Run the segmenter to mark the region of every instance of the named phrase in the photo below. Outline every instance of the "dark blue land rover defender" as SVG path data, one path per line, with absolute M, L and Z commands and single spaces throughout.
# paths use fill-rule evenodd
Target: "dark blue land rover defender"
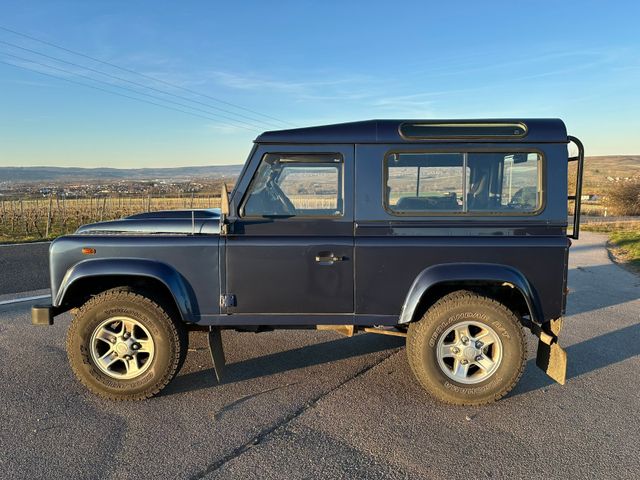
M 565 125 L 558 119 L 453 121 L 378 120 L 269 132 L 259 135 L 232 193 L 223 190 L 221 209 L 147 213 L 81 227 L 75 234 L 54 241 L 49 252 L 53 305 L 33 307 L 33 324 L 52 324 L 54 316 L 71 309 L 74 314 L 67 341 L 69 361 L 79 380 L 95 393 L 114 400 L 139 400 L 158 394 L 178 372 L 187 352 L 187 330 L 207 328 L 215 373 L 219 377 L 225 364 L 220 329 L 260 331 L 286 327 L 333 329 L 351 336 L 359 331 L 406 336 L 408 361 L 419 383 L 437 399 L 454 404 L 483 404 L 507 395 L 523 373 L 526 356 L 525 328 L 539 338 L 537 364 L 559 383 L 565 382 L 566 354 L 557 343 L 567 296 L 567 267 L 570 239 L 578 237 L 583 150 L 580 140 L 567 136 Z M 568 164 L 578 161 L 575 193 L 568 194 Z M 568 205 L 574 202 L 573 229 L 568 229 Z M 573 143 L 578 156 L 569 157 L 569 144 Z

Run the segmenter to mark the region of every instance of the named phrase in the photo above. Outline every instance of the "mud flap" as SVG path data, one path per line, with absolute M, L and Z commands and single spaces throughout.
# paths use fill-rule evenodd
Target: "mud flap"
M 214 370 L 217 380 L 220 384 L 222 377 L 226 362 L 224 353 L 220 327 L 211 326 L 208 335 L 208 342 Z
M 562 327 L 562 317 L 543 324 L 536 333 L 540 340 L 538 345 L 536 361 L 536 365 L 540 368 L 551 378 L 564 386 L 566 379 L 567 357 L 566 351 L 559 346 L 558 341 L 558 336 Z

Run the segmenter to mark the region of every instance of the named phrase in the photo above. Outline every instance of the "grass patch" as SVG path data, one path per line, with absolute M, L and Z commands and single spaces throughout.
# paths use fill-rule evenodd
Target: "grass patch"
M 581 231 L 585 231 L 605 233 L 614 234 L 612 233 L 633 232 L 640 232 L 640 220 L 638 221 L 598 222 L 586 223 L 581 223 L 580 228 Z
M 623 232 L 614 232 L 610 234 L 610 243 L 612 248 L 612 252 L 617 260 L 625 264 L 636 272 L 640 272 L 640 231 L 625 231 Z
M 636 273 L 640 274 L 640 221 L 626 221 L 624 222 L 597 222 L 585 224 L 581 224 L 581 230 L 594 232 L 607 233 L 609 237 L 609 241 L 607 247 L 614 261 L 620 265 Z

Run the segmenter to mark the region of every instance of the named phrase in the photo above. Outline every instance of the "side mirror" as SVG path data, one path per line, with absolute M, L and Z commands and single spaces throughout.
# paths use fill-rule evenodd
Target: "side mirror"
M 228 232 L 227 218 L 229 214 L 229 200 L 227 188 L 226 183 L 223 182 L 221 190 L 221 202 L 220 209 L 221 207 L 220 226 L 220 234 L 225 236 Z

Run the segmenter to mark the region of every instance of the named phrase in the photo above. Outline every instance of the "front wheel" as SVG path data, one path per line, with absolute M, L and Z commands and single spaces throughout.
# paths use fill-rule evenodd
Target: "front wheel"
M 447 403 L 463 405 L 478 405 L 498 400 L 509 392 L 516 384 L 523 372 L 526 359 L 526 345 L 521 325 L 515 314 L 502 304 L 490 298 L 468 291 L 458 291 L 445 296 L 428 309 L 423 318 L 409 326 L 407 341 L 407 352 L 410 365 L 420 384 L 434 397 Z
M 77 378 L 94 393 L 113 400 L 138 400 L 148 398 L 160 392 L 176 374 L 186 356 L 186 333 L 182 325 L 174 321 L 164 309 L 150 298 L 129 291 L 115 289 L 96 296 L 83 305 L 73 320 L 67 336 L 67 352 L 70 364 Z

